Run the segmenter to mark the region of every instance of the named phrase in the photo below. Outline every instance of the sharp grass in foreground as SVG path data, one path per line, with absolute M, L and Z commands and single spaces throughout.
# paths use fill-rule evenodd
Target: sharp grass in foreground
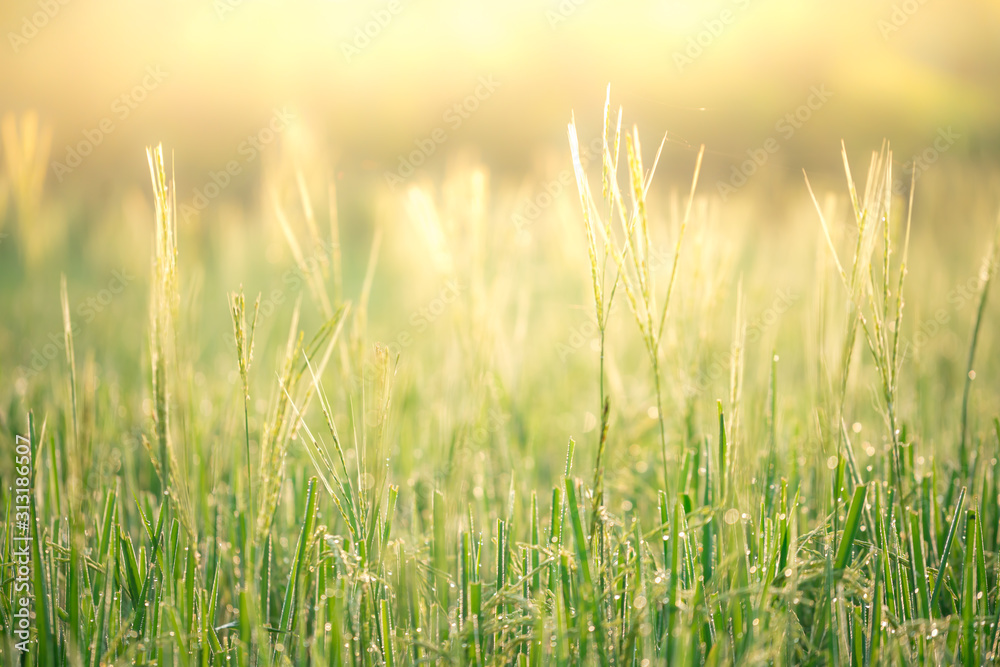
M 596 317 L 593 366 L 572 380 L 578 410 L 598 409 L 584 439 L 534 440 L 537 423 L 562 419 L 535 406 L 550 389 L 512 382 L 500 304 L 511 289 L 484 250 L 485 175 L 478 170 L 446 192 L 447 214 L 437 211 L 434 194 L 415 187 L 407 195 L 433 239 L 435 272 L 466 285 L 447 311 L 427 309 L 457 331 L 448 350 L 408 382 L 402 372 L 411 344 L 376 345 L 367 324 L 383 236 L 376 231 L 356 281 L 346 280 L 333 186 L 328 239 L 317 219 L 304 173 L 296 166 L 290 206 L 280 182 L 271 183 L 270 202 L 309 299 L 295 299 L 278 346 L 262 346 L 260 325 L 274 296 L 257 299 L 250 317 L 238 278 L 225 286 L 232 329 L 220 378 L 199 366 L 199 329 L 187 325 L 173 187 L 161 148 L 149 151 L 155 206 L 148 357 L 126 360 L 145 369 L 141 386 L 106 388 L 74 339 L 71 286 L 60 283 L 65 365 L 52 371 L 61 382 L 33 393 L 2 417 L 6 433 L 21 432 L 33 452 L 30 570 L 35 602 L 29 665 L 507 665 L 988 664 L 1000 648 L 1000 474 L 995 363 L 972 369 L 990 324 L 988 296 L 1000 242 L 995 236 L 980 278 L 960 410 L 924 433 L 906 370 L 920 351 L 909 349 L 904 309 L 914 197 L 901 217 L 892 206 L 892 154 L 887 146 L 872 156 L 865 186 L 859 191 L 844 151 L 850 224 L 845 232 L 807 186 L 820 217 L 818 352 L 802 341 L 750 348 L 743 279 L 734 281 L 735 312 L 716 315 L 728 380 L 699 396 L 676 390 L 686 326 L 705 339 L 683 295 L 702 289 L 706 271 L 684 253 L 704 252 L 704 243 L 683 243 L 711 222 L 696 189 L 704 148 L 693 159 L 693 177 L 674 201 L 671 234 L 660 228 L 652 182 L 664 143 L 646 172 L 637 129 L 625 136 L 627 174 L 618 172 L 622 113 L 612 122 L 609 92 L 602 125 L 601 200 L 592 195 L 574 121 L 569 127 L 570 151 L 582 208 L 572 222 L 586 242 L 577 258 Z M 8 519 L 0 536 L 0 647 L 4 664 L 17 664 L 18 559 L 12 494 L 4 486 L 0 508 Z M 98 466 L 130 428 L 146 443 L 108 470 Z M 114 395 L 124 390 L 146 399 L 146 412 L 127 425 Z M 620 285 L 637 327 L 619 325 L 612 305 Z M 795 360 L 816 371 L 816 383 L 780 375 Z M 762 357 L 758 375 L 746 374 L 749 349 Z M 468 220 L 467 234 L 445 235 L 456 220 Z M 655 249 L 663 237 L 673 249 L 666 262 Z

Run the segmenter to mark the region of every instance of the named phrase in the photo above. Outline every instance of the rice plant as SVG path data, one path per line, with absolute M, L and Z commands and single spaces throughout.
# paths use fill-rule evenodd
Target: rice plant
M 336 188 L 299 167 L 269 173 L 261 215 L 237 230 L 264 228 L 279 241 L 249 263 L 229 262 L 218 233 L 178 226 L 175 182 L 161 146 L 147 152 L 152 180 L 151 254 L 145 293 L 148 318 L 131 312 L 113 326 L 149 342 L 104 351 L 74 306 L 88 288 L 64 274 L 51 301 L 61 353 L 1 404 L 3 436 L 30 449 L 31 470 L 9 457 L 0 466 L 5 479 L 30 478 L 30 493 L 1 488 L 0 648 L 4 665 L 446 665 L 991 664 L 1000 648 L 1000 482 L 995 307 L 988 298 L 1000 254 L 1000 228 L 968 227 L 988 249 L 958 316 L 934 339 L 923 326 L 941 276 L 963 271 L 934 254 L 914 177 L 905 203 L 892 190 L 894 161 L 888 144 L 871 155 L 863 188 L 843 147 L 845 190 L 824 200 L 809 182 L 789 186 L 806 206 L 791 222 L 805 267 L 785 258 L 812 303 L 780 318 L 754 314 L 777 276 L 773 261 L 737 247 L 734 229 L 690 236 L 725 221 L 713 196 L 697 189 L 706 150 L 663 140 L 647 170 L 637 128 L 623 133 L 624 110 L 613 113 L 609 89 L 602 120 L 600 161 L 587 163 L 575 118 L 567 127 L 575 195 L 546 212 L 527 251 L 502 224 L 508 200 L 483 167 L 462 162 L 439 183 L 413 183 L 362 236 L 339 208 Z M 692 359 L 718 359 L 723 371 L 682 389 Z M 593 330 L 578 341 L 567 316 L 581 293 Z M 217 248 L 220 269 L 206 276 L 194 259 L 200 243 Z M 20 652 L 21 599 L 30 588 L 32 619 Z M 746 256 L 710 274 L 701 262 Z M 631 315 L 614 309 L 619 288 Z M 601 195 L 589 185 L 599 170 Z

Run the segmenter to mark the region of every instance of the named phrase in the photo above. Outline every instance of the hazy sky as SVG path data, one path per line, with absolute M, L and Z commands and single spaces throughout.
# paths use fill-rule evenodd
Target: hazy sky
M 564 148 L 566 123 L 574 109 L 582 128 L 598 129 L 606 84 L 612 83 L 614 99 L 649 138 L 668 132 L 674 148 L 707 143 L 710 168 L 723 169 L 773 138 L 784 146 L 783 159 L 808 160 L 818 154 L 836 161 L 840 138 L 867 151 L 887 136 L 903 154 L 931 145 L 942 130 L 957 135 L 956 151 L 994 157 L 1000 150 L 1000 3 L 987 1 L 900 0 L 839 2 L 759 0 L 632 2 L 589 0 L 478 2 L 302 0 L 4 0 L 0 6 L 0 114 L 35 109 L 53 132 L 52 160 L 68 160 L 76 144 L 101 137 L 83 166 L 63 179 L 69 185 L 103 180 L 123 167 L 142 166 L 144 145 L 161 140 L 175 149 L 179 167 L 215 168 L 241 156 L 283 108 L 308 125 L 317 148 L 340 168 L 381 172 L 396 167 L 400 155 L 432 140 L 436 146 L 430 162 L 458 146 L 474 146 L 496 168 L 525 168 L 542 148 Z

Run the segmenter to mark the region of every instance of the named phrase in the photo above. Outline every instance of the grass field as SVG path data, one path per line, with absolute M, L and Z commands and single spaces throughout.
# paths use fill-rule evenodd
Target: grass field
M 467 665 L 989 664 L 1000 650 L 1000 319 L 989 291 L 1000 261 L 995 174 L 955 160 L 903 180 L 889 147 L 846 147 L 841 178 L 782 182 L 779 200 L 751 186 L 722 203 L 715 183 L 699 180 L 705 149 L 658 151 L 659 137 L 642 137 L 611 103 L 604 109 L 578 109 L 558 172 L 515 184 L 496 178 L 476 160 L 456 156 L 439 182 L 415 177 L 393 190 L 380 189 L 363 208 L 338 204 L 339 190 L 303 161 L 277 159 L 266 173 L 260 205 L 251 211 L 222 204 L 198 220 L 182 221 L 169 149 L 150 148 L 148 189 L 113 194 L 103 208 L 47 200 L 29 150 L 8 158 L 0 244 L 0 424 L 3 434 L 0 547 L 0 647 L 5 665 Z

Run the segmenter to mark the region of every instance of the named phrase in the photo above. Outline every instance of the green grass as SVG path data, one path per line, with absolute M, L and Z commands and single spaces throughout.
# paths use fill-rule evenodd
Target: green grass
M 983 211 L 926 177 L 930 196 L 892 197 L 892 150 L 873 153 L 863 187 L 843 150 L 843 196 L 825 196 L 807 182 L 790 184 L 788 224 L 763 223 L 698 193 L 705 152 L 658 151 L 647 171 L 637 129 L 624 133 L 608 99 L 602 125 L 604 157 L 591 168 L 580 163 L 575 120 L 568 128 L 578 198 L 565 196 L 535 222 L 527 249 L 514 238 L 504 184 L 491 185 L 484 168 L 460 162 L 440 187 L 412 186 L 369 231 L 345 222 L 329 185 L 329 230 L 323 231 L 310 194 L 318 189 L 301 167 L 269 177 L 265 208 L 232 227 L 177 229 L 173 172 L 160 147 L 149 152 L 153 197 L 148 219 L 148 282 L 118 296 L 88 330 L 73 305 L 95 289 L 79 266 L 32 262 L 17 249 L 29 225 L 19 224 L 4 252 L 9 335 L 0 337 L 0 422 L 6 441 L 27 437 L 34 455 L 31 566 L 37 643 L 19 664 L 13 632 L 17 604 L 11 456 L 1 461 L 0 648 L 4 665 L 462 665 L 989 664 L 1000 649 L 1000 436 L 996 312 L 988 297 L 1000 255 L 1000 227 L 979 215 L 941 246 L 941 221 L 921 214 L 921 201 L 933 210 Z M 30 377 L 17 367 L 53 325 L 60 354 Z M 655 167 L 668 158 L 694 176 L 653 184 Z M 795 304 L 777 314 L 774 289 L 793 284 Z M 265 263 L 262 238 L 282 243 L 288 255 Z M 113 249 L 125 265 L 138 249 L 125 237 Z M 972 294 L 949 290 L 979 269 Z M 575 344 L 581 311 L 596 325 Z M 762 236 L 747 241 L 729 214 Z M 93 235 L 113 240 L 117 232 L 96 226 Z M 206 246 L 218 253 L 218 267 L 204 260 Z

